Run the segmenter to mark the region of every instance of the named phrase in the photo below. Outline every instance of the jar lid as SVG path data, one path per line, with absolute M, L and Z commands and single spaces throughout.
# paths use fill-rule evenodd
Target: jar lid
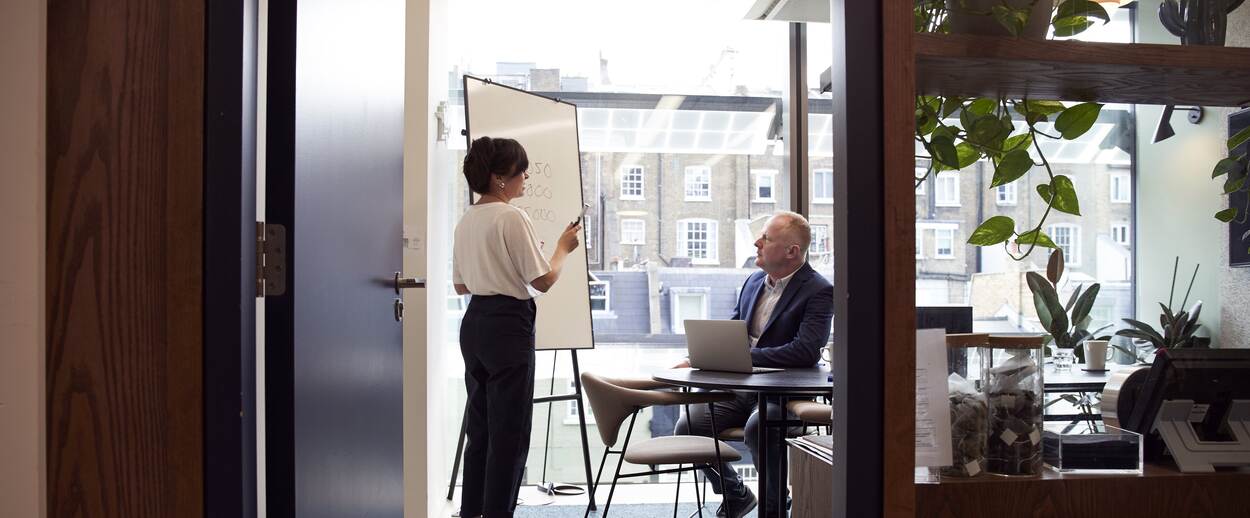
M 988 341 L 989 333 L 956 333 L 956 334 L 946 334 L 946 345 L 951 348 L 974 347 L 984 346 Z
M 1010 349 L 1014 348 L 1019 349 L 1039 349 L 1045 344 L 1047 335 L 989 335 L 988 340 L 989 346 L 995 348 Z

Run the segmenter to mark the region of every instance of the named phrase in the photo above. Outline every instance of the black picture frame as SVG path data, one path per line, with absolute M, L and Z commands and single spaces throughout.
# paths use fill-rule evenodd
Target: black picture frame
M 1228 235 L 1229 267 L 1250 267 L 1250 217 L 1240 213 L 1235 219 L 1228 224 Z M 1250 108 L 1246 108 L 1228 115 L 1228 137 L 1235 135 L 1240 131 L 1250 126 Z M 1243 210 L 1247 205 L 1247 198 L 1250 194 L 1250 190 L 1244 187 L 1229 195 L 1229 206 Z M 1245 153 L 1250 143 L 1244 143 L 1229 153 L 1230 157 Z

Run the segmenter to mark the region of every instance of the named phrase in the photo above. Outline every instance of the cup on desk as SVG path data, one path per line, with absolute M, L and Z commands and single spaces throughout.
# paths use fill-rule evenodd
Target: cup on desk
M 832 354 L 831 345 L 827 345 L 820 348 L 820 356 L 822 360 L 826 363 L 832 363 Z
M 1109 348 L 1107 340 L 1088 340 L 1084 343 L 1085 351 L 1086 370 L 1106 370 L 1106 362 L 1110 359 L 1111 355 L 1114 351 Z

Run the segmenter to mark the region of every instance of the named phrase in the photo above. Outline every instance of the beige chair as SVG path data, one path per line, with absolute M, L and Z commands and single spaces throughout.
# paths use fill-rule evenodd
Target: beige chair
M 832 409 L 831 405 L 808 400 L 798 400 L 787 403 L 787 409 L 805 423 L 817 425 L 832 426 Z
M 607 516 L 618 479 L 672 473 L 678 473 L 678 499 L 681 473 L 708 467 L 717 470 L 724 462 L 740 460 L 741 454 L 724 442 L 701 436 L 672 436 L 655 438 L 630 445 L 631 434 L 639 411 L 649 406 L 664 405 L 712 404 L 734 400 L 734 395 L 726 392 L 674 392 L 658 390 L 669 386 L 649 380 L 630 380 L 605 378 L 584 371 L 581 375 L 582 385 L 605 448 L 600 467 L 590 491 L 594 491 L 599 487 L 603 468 L 610 453 L 620 455 L 602 516 Z M 621 474 L 623 462 L 639 465 L 656 466 L 677 464 L 676 469 L 652 469 L 642 472 Z M 629 422 L 624 442 L 619 450 L 614 450 L 621 426 L 628 416 Z M 674 515 L 678 512 L 675 498 Z M 699 516 L 702 507 L 700 497 Z M 588 507 L 585 516 L 590 516 Z

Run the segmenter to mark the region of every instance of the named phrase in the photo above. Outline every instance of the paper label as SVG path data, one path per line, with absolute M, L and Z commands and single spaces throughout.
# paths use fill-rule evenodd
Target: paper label
M 965 470 L 969 476 L 976 476 L 981 470 L 979 462 L 974 460 L 969 462 L 964 466 Z
M 1038 444 L 1041 439 L 1041 435 L 1037 429 L 1034 429 L 1029 435 L 1030 440 L 1034 445 Z
M 1013 444 L 1018 437 L 1018 434 L 1010 430 L 1007 430 L 1000 434 L 1000 439 L 1005 443 L 1009 445 Z

